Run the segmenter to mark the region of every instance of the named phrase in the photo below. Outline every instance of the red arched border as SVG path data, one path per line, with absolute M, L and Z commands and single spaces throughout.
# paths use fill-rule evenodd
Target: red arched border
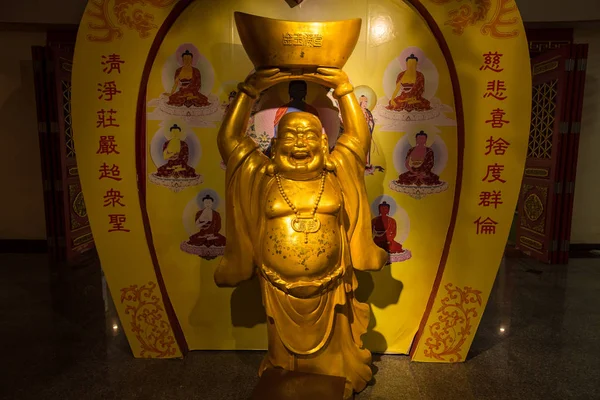
M 444 57 L 449 70 L 453 92 L 457 125 L 457 147 L 458 151 L 456 184 L 451 219 L 448 229 L 445 244 L 429 299 L 413 344 L 410 350 L 410 356 L 413 357 L 418 343 L 423 333 L 437 295 L 445 269 L 455 228 L 462 187 L 462 179 L 464 164 L 463 160 L 464 156 L 465 135 L 464 114 L 461 90 L 457 70 L 450 49 L 440 28 L 435 20 L 424 5 L 418 0 L 404 0 L 411 4 L 424 19 L 436 39 Z
M 158 31 L 152 44 L 144 67 L 138 96 L 136 118 L 136 158 L 139 198 L 146 237 L 158 283 L 169 320 L 178 344 L 183 354 L 187 354 L 188 348 L 187 343 L 167 292 L 153 242 L 149 218 L 146 206 L 146 98 L 147 84 L 151 70 L 161 45 L 168 31 L 182 13 L 195 0 L 180 0 L 171 11 Z M 423 18 L 432 32 L 442 52 L 449 70 L 453 92 L 457 122 L 457 137 L 458 149 L 456 185 L 451 218 L 442 255 L 426 309 L 413 343 L 417 343 L 422 335 L 438 292 L 445 268 L 455 227 L 462 186 L 463 162 L 465 137 L 464 122 L 464 111 L 462 105 L 462 98 L 457 71 L 448 45 L 441 30 L 435 20 L 426 8 L 419 0 L 404 0 L 412 6 Z M 413 346 L 410 351 L 411 358 L 417 346 Z
M 146 238 L 158 284 L 163 300 L 165 310 L 178 345 L 184 356 L 189 350 L 184 334 L 169 297 L 159 263 L 154 245 L 146 203 L 146 105 L 147 85 L 153 64 L 164 39 L 172 25 L 183 12 L 194 0 L 179 0 L 175 5 L 159 29 L 150 48 L 143 70 L 137 102 L 135 139 L 137 179 L 139 199 Z

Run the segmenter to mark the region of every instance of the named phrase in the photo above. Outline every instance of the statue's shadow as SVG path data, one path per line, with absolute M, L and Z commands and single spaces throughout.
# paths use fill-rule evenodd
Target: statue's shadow
M 356 276 L 359 284 L 355 294 L 356 298 L 361 302 L 381 308 L 398 303 L 399 298 L 403 288 L 402 282 L 394 278 L 391 273 L 391 266 L 387 265 L 380 271 L 373 273 L 356 271 Z M 254 278 L 244 282 L 234 289 L 231 296 L 231 319 L 233 326 L 250 328 L 266 322 L 266 315 L 262 302 L 260 284 L 258 276 L 254 276 Z M 376 330 L 377 323 L 372 310 L 367 333 L 363 337 L 363 342 L 368 349 L 375 353 L 384 353 L 387 349 L 388 345 L 384 336 Z
M 403 287 L 403 283 L 392 276 L 390 265 L 387 265 L 380 271 L 372 273 L 368 272 L 356 271 L 356 275 L 358 282 L 358 287 L 355 293 L 357 300 L 369 304 L 371 311 L 371 315 L 367 332 L 363 337 L 364 346 L 374 353 L 384 353 L 388 347 L 387 341 L 383 335 L 376 330 L 377 322 L 372 309 L 372 306 L 382 309 L 394 304 L 398 303 Z
M 403 287 L 403 283 L 392 276 L 390 265 L 386 265 L 381 271 L 372 273 L 366 272 L 356 271 L 358 283 L 358 287 L 355 293 L 357 300 L 369 304 L 370 310 L 370 319 L 366 334 L 362 337 L 364 346 L 372 352 L 374 360 L 380 360 L 380 354 L 384 354 L 388 347 L 387 341 L 382 333 L 376 330 L 377 323 L 372 306 L 383 308 L 398 303 Z M 373 377 L 369 385 L 375 384 L 378 370 L 377 365 L 372 365 Z
M 231 318 L 233 326 L 240 327 L 251 328 L 260 324 L 266 323 L 267 319 L 265 311 L 262 302 L 261 291 L 259 278 L 256 274 L 252 279 L 242 283 L 233 290 L 231 297 Z

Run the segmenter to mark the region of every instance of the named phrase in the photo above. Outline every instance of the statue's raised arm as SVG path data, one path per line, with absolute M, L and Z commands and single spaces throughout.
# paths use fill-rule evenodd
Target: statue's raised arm
M 246 130 L 254 102 L 259 96 L 261 92 L 277 84 L 291 79 L 291 74 L 282 72 L 278 68 L 259 70 L 249 76 L 246 81 L 238 85 L 238 94 L 229 108 L 227 115 L 225 117 L 218 134 L 218 146 L 222 159 L 226 163 L 233 152 L 246 135 Z
M 371 146 L 371 135 L 362 110 L 354 93 L 354 88 L 350 83 L 347 75 L 343 70 L 336 68 L 318 68 L 316 74 L 305 74 L 306 79 L 329 87 L 334 89 L 333 95 L 338 101 L 345 130 L 343 134 L 353 136 L 360 142 L 360 146 L 364 152 L 365 158 Z

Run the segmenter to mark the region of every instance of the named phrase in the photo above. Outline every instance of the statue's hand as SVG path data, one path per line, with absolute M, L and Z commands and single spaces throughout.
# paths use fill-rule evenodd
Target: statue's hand
M 319 67 L 316 73 L 310 74 L 306 74 L 305 77 L 309 80 L 323 85 L 331 88 L 335 89 L 344 84 L 349 83 L 349 79 L 346 73 L 342 70 L 338 68 L 331 68 Z
M 292 78 L 292 73 L 281 72 L 281 70 L 277 68 L 271 68 L 269 69 L 260 69 L 255 72 L 249 76 L 245 79 L 245 84 L 250 86 L 260 93 L 269 88 L 279 83 L 287 81 Z

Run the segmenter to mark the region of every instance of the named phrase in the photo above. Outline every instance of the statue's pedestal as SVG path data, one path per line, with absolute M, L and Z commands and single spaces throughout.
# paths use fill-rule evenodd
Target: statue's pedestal
M 305 373 L 288 371 L 281 369 L 266 369 L 261 377 L 250 399 L 251 400 L 343 400 L 344 396 L 345 378 L 332 376 Z

